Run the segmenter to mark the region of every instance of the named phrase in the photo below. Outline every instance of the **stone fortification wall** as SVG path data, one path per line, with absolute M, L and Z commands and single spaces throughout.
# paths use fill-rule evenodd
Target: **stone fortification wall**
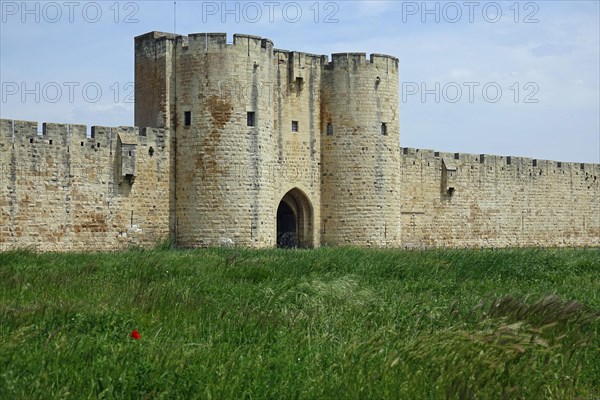
M 46 123 L 42 125 L 42 135 L 38 134 L 38 122 L 3 120 L 0 121 L 0 249 L 31 248 L 42 251 L 67 251 L 112 250 L 133 245 L 149 246 L 169 237 L 169 148 L 168 133 L 158 129 L 144 129 L 140 132 L 134 127 L 92 127 L 91 137 L 86 137 L 87 126 Z
M 482 154 L 445 153 L 403 147 L 400 168 L 401 177 L 402 245 L 410 247 L 445 247 L 600 246 L 600 165 L 552 161 Z

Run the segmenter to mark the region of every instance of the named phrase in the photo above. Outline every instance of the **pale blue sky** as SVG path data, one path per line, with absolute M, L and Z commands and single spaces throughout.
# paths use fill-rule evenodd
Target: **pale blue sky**
M 582 162 L 600 162 L 600 86 L 599 1 L 476 1 L 472 2 L 348 1 L 259 1 L 253 2 L 179 1 L 177 5 L 176 33 L 226 32 L 231 40 L 233 33 L 246 33 L 271 38 L 277 48 L 329 55 L 338 52 L 390 53 L 400 59 L 400 115 L 401 145 L 455 152 L 485 153 Z M 1 0 L 0 81 L 2 85 L 0 114 L 2 118 L 115 126 L 132 124 L 133 37 L 154 30 L 174 32 L 173 1 L 22 2 Z

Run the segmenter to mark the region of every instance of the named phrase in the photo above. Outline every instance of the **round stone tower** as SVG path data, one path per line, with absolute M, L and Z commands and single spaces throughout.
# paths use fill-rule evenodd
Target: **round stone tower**
M 364 53 L 342 53 L 332 55 L 332 61 L 325 67 L 321 89 L 321 108 L 322 138 L 321 142 L 322 178 L 321 212 L 322 224 L 322 245 L 350 245 L 379 247 L 399 246 L 401 241 L 400 228 L 399 164 L 398 59 L 389 56 L 372 54 L 368 61 Z
M 170 203 L 170 228 L 179 246 L 189 247 L 229 245 L 259 247 L 287 246 L 314 247 L 320 244 L 320 82 L 320 77 L 327 57 L 274 49 L 271 40 L 249 35 L 234 34 L 232 43 L 227 42 L 226 33 L 203 33 L 184 36 L 160 32 L 151 32 L 136 38 L 135 124 L 170 128 L 172 135 L 171 178 Z
M 269 168 L 274 156 L 272 89 L 263 83 L 271 81 L 273 62 L 273 44 L 270 40 L 248 35 L 235 35 L 232 45 L 227 43 L 226 34 L 193 34 L 186 37 L 178 36 L 173 51 L 173 73 L 171 77 L 174 108 L 173 128 L 176 133 L 176 235 L 178 245 L 186 247 L 227 245 L 261 247 L 274 246 L 275 217 L 272 205 L 274 190 Z

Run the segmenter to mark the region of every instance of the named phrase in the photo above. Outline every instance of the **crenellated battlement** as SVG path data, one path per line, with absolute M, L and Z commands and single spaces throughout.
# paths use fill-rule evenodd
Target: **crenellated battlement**
M 332 60 L 326 67 L 333 70 L 341 68 L 344 69 L 366 67 L 374 67 L 379 69 L 383 69 L 397 73 L 399 64 L 399 60 L 395 57 L 387 55 L 372 53 L 367 61 L 366 53 L 336 53 L 332 54 Z
M 154 144 L 161 150 L 165 145 L 165 138 L 166 130 L 157 128 L 140 128 L 133 126 L 119 126 L 115 127 L 91 126 L 91 136 L 87 136 L 87 126 L 82 124 L 72 124 L 43 122 L 39 131 L 40 123 L 35 121 L 0 119 L 0 145 L 13 144 L 40 146 L 72 146 L 77 143 L 82 148 L 104 149 L 108 149 L 119 134 L 126 133 L 135 136 L 140 145 Z
M 451 160 L 456 166 L 475 166 L 479 164 L 491 167 L 498 167 L 504 170 L 504 167 L 518 169 L 522 172 L 530 172 L 534 170 L 540 171 L 546 171 L 546 173 L 561 173 L 569 170 L 576 171 L 578 170 L 594 174 L 600 175 L 600 164 L 592 163 L 584 163 L 537 159 L 526 157 L 521 157 L 487 154 L 458 153 L 446 152 L 442 152 L 429 149 L 423 149 L 404 147 L 400 149 L 402 156 L 409 159 L 418 159 L 425 162 L 429 161 L 431 162 L 445 160 Z
M 233 34 L 233 42 L 228 42 L 226 33 L 194 33 L 183 35 L 155 31 L 135 37 L 136 51 L 140 50 L 150 42 L 154 45 L 152 50 L 161 53 L 167 52 L 167 42 L 183 52 L 197 53 L 202 52 L 208 53 L 231 50 L 242 51 L 248 55 L 258 52 L 270 51 L 279 59 L 284 61 L 308 59 L 321 62 L 325 68 L 330 69 L 356 67 L 370 67 L 383 68 L 397 72 L 399 62 L 398 58 L 389 55 L 374 53 L 370 54 L 368 60 L 366 53 L 356 52 L 335 53 L 331 55 L 331 63 L 327 55 L 322 55 L 274 48 L 273 40 L 254 35 L 244 34 Z
M 311 64 L 315 63 L 325 67 L 329 63 L 327 55 L 323 55 L 279 49 L 273 49 L 274 55 L 279 65 L 289 65 L 293 67 L 300 67 Z
M 150 45 L 159 46 L 159 51 L 167 52 L 167 43 L 184 52 L 199 53 L 203 52 L 207 53 L 223 51 L 239 51 L 246 52 L 248 55 L 254 52 L 273 51 L 273 44 L 272 40 L 258 36 L 245 34 L 233 34 L 233 42 L 228 42 L 226 33 L 192 33 L 188 35 L 180 35 L 171 33 L 159 32 L 151 32 L 135 37 L 136 48 L 136 52 L 144 47 Z

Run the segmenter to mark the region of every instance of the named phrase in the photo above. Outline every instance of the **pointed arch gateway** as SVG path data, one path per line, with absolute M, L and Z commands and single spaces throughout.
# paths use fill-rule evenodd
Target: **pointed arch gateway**
M 299 188 L 294 188 L 285 194 L 279 203 L 277 210 L 277 247 L 284 248 L 293 248 L 298 247 L 302 248 L 313 247 L 313 208 L 307 196 Z

